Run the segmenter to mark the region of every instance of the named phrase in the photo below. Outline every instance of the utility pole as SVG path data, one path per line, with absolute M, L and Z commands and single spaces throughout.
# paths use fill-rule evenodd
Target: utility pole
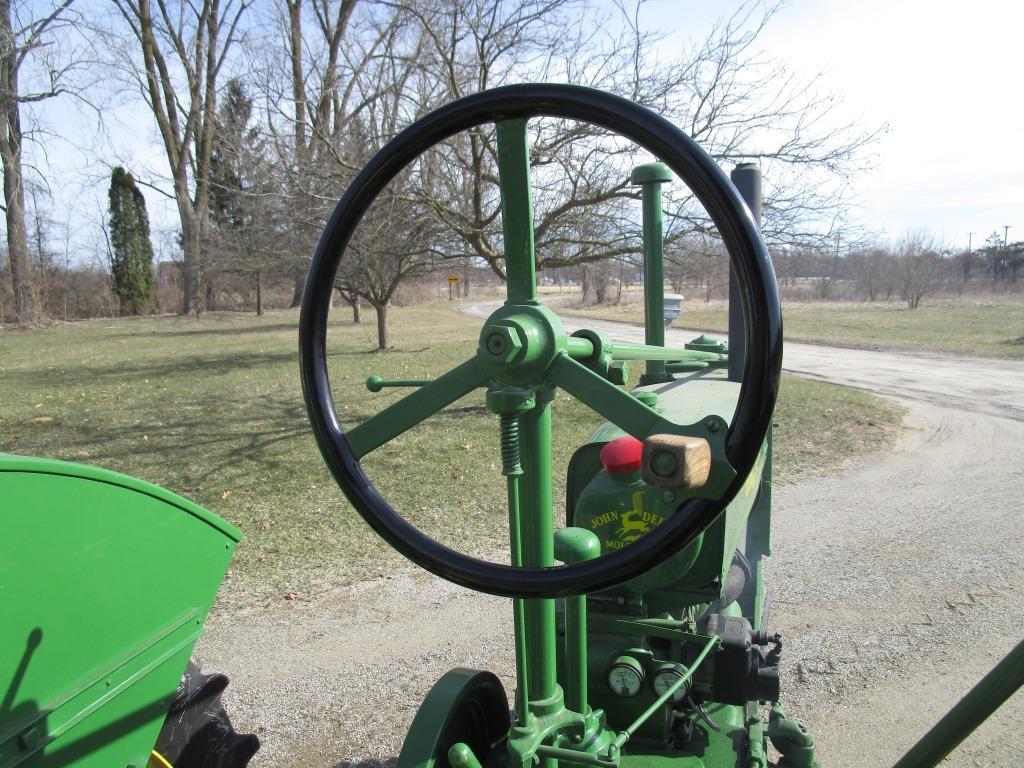
M 968 248 L 968 253 L 972 253 L 972 242 L 973 234 L 975 234 L 976 233 L 972 231 L 967 233 L 969 237 Z
M 1010 227 L 1010 225 L 1004 225 L 1004 249 L 1007 245 L 1008 241 L 1008 231 Z

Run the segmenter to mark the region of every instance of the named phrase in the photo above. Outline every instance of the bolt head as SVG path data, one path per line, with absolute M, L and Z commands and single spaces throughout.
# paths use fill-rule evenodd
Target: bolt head
M 506 326 L 495 325 L 486 327 L 481 336 L 481 351 L 496 362 L 508 363 L 513 361 L 518 357 L 524 346 L 522 338 L 517 329 Z

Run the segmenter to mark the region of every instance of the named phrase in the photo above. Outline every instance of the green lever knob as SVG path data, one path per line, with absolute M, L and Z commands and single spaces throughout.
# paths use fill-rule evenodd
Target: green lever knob
M 378 392 L 385 387 L 417 387 L 424 386 L 430 383 L 430 380 L 386 380 L 379 376 L 371 375 L 366 379 L 366 386 L 369 391 L 374 392 Z

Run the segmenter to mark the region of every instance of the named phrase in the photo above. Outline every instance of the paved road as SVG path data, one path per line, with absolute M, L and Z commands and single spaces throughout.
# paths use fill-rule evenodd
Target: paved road
M 774 550 L 768 573 L 777 630 L 786 635 L 783 690 L 788 711 L 805 722 L 817 738 L 819 759 L 831 768 L 890 765 L 1023 635 L 1024 609 L 1024 363 L 790 344 L 786 346 L 784 368 L 792 373 L 867 389 L 900 400 L 908 409 L 903 436 L 894 450 L 864 459 L 839 473 L 775 489 Z M 231 709 L 240 729 L 257 731 L 265 743 L 253 766 L 371 768 L 392 763 L 421 698 L 436 678 L 455 665 L 495 670 L 511 691 L 513 666 L 509 601 L 471 593 L 424 574 L 405 573 L 306 604 L 297 602 L 275 611 L 212 616 L 200 650 L 206 666 L 232 674 Z M 950 766 L 1009 766 L 1024 754 L 1024 697 L 1020 694 L 952 757 Z M 639 340 L 642 331 L 635 326 L 565 318 L 570 330 L 584 323 L 622 340 Z M 672 330 L 667 341 L 678 346 L 694 333 Z M 494 306 L 480 305 L 472 313 L 485 317 Z

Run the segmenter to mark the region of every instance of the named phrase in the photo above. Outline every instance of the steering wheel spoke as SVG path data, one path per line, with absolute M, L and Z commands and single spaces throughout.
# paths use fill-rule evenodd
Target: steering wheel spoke
M 657 412 L 625 392 L 585 366 L 565 355 L 560 355 L 548 371 L 549 381 L 562 389 L 637 439 L 642 440 L 655 431 L 658 424 L 664 420 Z
M 393 439 L 487 382 L 490 373 L 474 357 L 387 407 L 346 433 L 347 440 L 356 458 L 360 458 Z
M 548 370 L 548 378 L 551 383 L 561 388 L 627 433 L 641 441 L 652 451 L 672 450 L 670 437 L 683 437 L 706 441 L 710 467 L 706 479 L 698 486 L 689 489 L 692 495 L 707 498 L 717 498 L 735 477 L 736 472 L 729 462 L 725 450 L 726 423 L 719 416 L 707 416 L 692 424 L 684 425 L 674 423 L 582 364 L 562 354 Z

